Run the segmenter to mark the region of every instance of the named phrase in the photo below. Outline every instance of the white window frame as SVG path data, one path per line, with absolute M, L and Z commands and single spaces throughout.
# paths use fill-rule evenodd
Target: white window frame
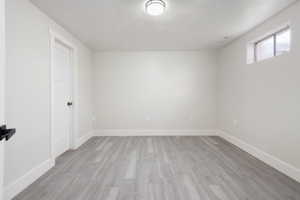
M 284 25 L 280 26 L 276 29 L 265 34 L 263 36 L 251 41 L 252 42 L 248 42 L 247 47 L 247 64 L 259 63 L 265 60 L 272 59 L 272 58 L 286 54 L 290 52 L 292 48 L 292 31 L 290 23 L 285 23 Z M 257 60 L 257 45 L 262 42 L 266 40 L 271 38 L 272 36 L 274 39 L 274 45 L 273 56 L 269 58 L 261 60 Z M 277 35 L 285 31 L 290 29 L 291 33 L 290 44 L 289 51 L 285 53 L 277 55 L 277 38 L 276 40 Z
M 273 56 L 271 58 L 278 56 L 277 53 L 277 35 L 283 32 L 291 29 L 289 25 L 285 27 L 271 34 L 270 34 L 254 43 L 254 60 L 255 62 L 259 62 L 263 60 L 258 60 L 257 57 L 257 47 L 260 43 L 265 41 L 271 38 L 273 38 L 274 41 L 273 46 Z M 280 55 L 282 55 L 281 53 Z

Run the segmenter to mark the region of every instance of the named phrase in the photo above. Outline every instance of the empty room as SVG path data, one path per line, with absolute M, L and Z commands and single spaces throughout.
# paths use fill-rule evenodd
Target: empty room
M 87 0 L 0 0 L 0 200 L 300 200 L 300 1 L 294 0 Z

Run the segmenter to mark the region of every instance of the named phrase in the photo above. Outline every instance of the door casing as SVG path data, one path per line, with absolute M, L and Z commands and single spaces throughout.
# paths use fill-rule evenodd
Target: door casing
M 77 145 L 76 144 L 77 133 L 78 127 L 76 122 L 78 117 L 77 114 L 78 107 L 77 100 L 77 93 L 78 95 L 77 88 L 77 53 L 77 49 L 75 45 L 63 36 L 52 29 L 50 29 L 50 54 L 51 62 L 50 60 L 51 65 L 50 70 L 51 68 L 50 75 L 50 103 L 50 134 L 51 132 L 50 145 L 51 158 L 55 164 L 55 162 L 56 157 L 55 152 L 54 136 L 53 129 L 53 109 L 54 105 L 53 102 L 54 86 L 53 88 L 54 80 L 54 75 L 53 71 L 54 67 L 54 58 L 53 53 L 55 49 L 55 42 L 59 42 L 68 47 L 71 51 L 71 98 L 73 102 L 73 104 L 71 112 L 71 128 L 69 137 L 70 139 L 70 149 L 76 149 Z

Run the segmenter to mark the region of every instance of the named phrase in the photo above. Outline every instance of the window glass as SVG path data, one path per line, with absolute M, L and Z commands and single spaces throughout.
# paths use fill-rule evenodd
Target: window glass
M 290 29 L 287 29 L 287 30 L 277 33 L 276 38 L 276 55 L 280 55 L 282 54 L 290 51 L 290 47 L 291 33 Z
M 269 37 L 261 41 L 256 44 L 256 61 L 259 61 L 264 60 L 270 58 L 274 56 L 274 36 Z

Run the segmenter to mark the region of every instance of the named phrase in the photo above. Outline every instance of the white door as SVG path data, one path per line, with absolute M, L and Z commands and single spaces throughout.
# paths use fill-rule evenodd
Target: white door
M 71 80 L 72 54 L 72 50 L 58 41 L 55 40 L 53 45 L 52 54 L 53 52 L 52 79 L 52 133 L 54 145 L 54 154 L 55 158 L 70 149 L 71 119 L 72 110 L 72 106 L 67 104 L 72 103 L 71 96 Z
M 5 69 L 5 20 L 5 9 L 4 0 L 0 0 L 0 126 L 4 125 L 5 121 L 4 116 L 4 81 L 5 75 L 4 77 Z M 0 200 L 4 199 L 3 198 L 3 173 L 4 167 L 3 169 L 4 163 L 4 143 L 3 145 L 4 140 L 0 142 Z

